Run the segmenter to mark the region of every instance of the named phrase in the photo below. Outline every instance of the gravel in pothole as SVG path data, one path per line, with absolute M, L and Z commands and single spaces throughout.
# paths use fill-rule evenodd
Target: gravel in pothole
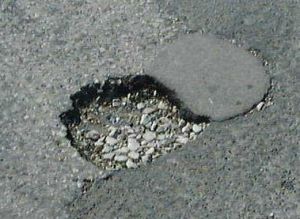
M 179 116 L 179 112 L 176 106 L 171 104 L 166 97 L 158 96 L 156 90 L 145 89 L 138 92 L 130 93 L 126 96 L 114 99 L 112 101 L 99 103 L 97 99 L 87 107 L 80 109 L 81 121 L 79 124 L 70 128 L 70 132 L 73 137 L 73 145 L 79 152 L 84 157 L 102 169 L 111 170 L 117 170 L 123 168 L 136 168 L 142 164 L 146 164 L 156 159 L 161 156 L 179 148 L 191 140 L 195 140 L 200 133 L 208 126 L 208 123 L 195 123 L 186 121 Z

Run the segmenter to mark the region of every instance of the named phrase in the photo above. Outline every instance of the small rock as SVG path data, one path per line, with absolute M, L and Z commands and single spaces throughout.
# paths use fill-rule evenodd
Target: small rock
M 146 145 L 148 142 L 146 140 L 142 140 L 141 143 L 142 146 Z
M 162 101 L 160 101 L 157 107 L 159 109 L 163 110 L 168 108 L 166 104 L 167 103 L 165 103 Z
M 197 136 L 194 132 L 191 132 L 189 136 L 190 139 L 195 140 Z
M 114 160 L 119 162 L 123 162 L 128 160 L 128 157 L 124 155 L 118 155 L 114 157 Z
M 134 133 L 133 134 L 129 134 L 128 137 L 129 138 L 136 138 L 137 135 Z
M 147 131 L 143 134 L 143 138 L 147 141 L 149 142 L 150 141 L 154 140 L 156 138 L 156 134 L 155 133 L 150 131 Z
M 143 114 L 150 114 L 156 111 L 156 109 L 148 107 L 143 110 Z
M 149 162 L 149 155 L 143 155 L 145 156 L 141 156 L 143 157 L 141 158 L 143 163 L 145 163 Z
M 178 148 L 182 146 L 182 144 L 178 143 L 174 143 L 173 146 L 174 149 Z
M 166 131 L 168 127 L 165 125 L 159 125 L 156 130 L 157 133 L 161 133 Z
M 132 161 L 133 160 L 128 159 L 126 162 L 127 169 L 128 168 L 137 168 L 137 164 Z
M 107 160 L 112 160 L 115 155 L 115 153 L 106 153 L 108 154 L 103 154 L 102 157 L 102 159 Z
M 117 151 L 116 149 L 116 153 L 123 154 L 127 154 L 129 152 L 129 148 L 127 147 L 123 147 L 119 148 Z
M 175 106 L 172 107 L 172 112 L 175 113 L 177 112 L 177 107 Z
M 97 140 L 100 138 L 100 133 L 99 132 L 95 130 L 92 130 L 86 133 L 86 138 L 96 141 Z
M 264 102 L 260 102 L 256 107 L 257 110 L 260 111 L 261 111 L 265 103 Z
M 151 126 L 150 129 L 152 131 L 154 131 L 155 130 L 157 126 L 157 122 L 154 121 Z
M 191 127 L 190 128 L 190 123 L 187 123 L 182 129 L 183 134 L 185 132 L 186 132 L 190 131 Z
M 132 151 L 128 153 L 128 157 L 133 158 L 131 159 L 135 160 L 139 159 L 140 156 L 139 153 L 135 152 L 136 151 Z
M 157 137 L 158 140 L 164 140 L 166 137 L 166 135 L 164 134 L 159 134 Z
M 176 142 L 183 144 L 186 144 L 188 142 L 188 138 L 183 136 L 178 136 L 176 140 Z
M 155 149 L 152 147 L 148 149 L 145 153 L 147 155 L 152 155 L 154 153 Z
M 104 141 L 103 143 L 102 139 L 98 139 L 94 144 L 96 147 L 101 146 L 105 145 L 104 144 Z
M 181 126 L 185 125 L 185 120 L 181 119 L 180 120 L 178 124 L 179 127 L 183 127 Z
M 171 123 L 170 119 L 166 117 L 162 117 L 158 120 L 162 123 L 165 124 L 167 124 Z
M 150 119 L 148 115 L 147 114 L 143 114 L 141 117 L 140 122 L 141 125 L 145 125 L 149 123 L 150 121 Z
M 107 153 L 112 151 L 113 149 L 113 148 L 107 145 L 102 149 L 102 153 Z
M 198 133 L 202 131 L 202 126 L 200 125 L 194 124 L 192 127 L 193 132 Z
M 112 101 L 112 105 L 113 107 L 117 107 L 121 105 L 121 101 L 118 99 L 113 99 Z
M 136 139 L 132 138 L 128 138 L 128 142 L 127 147 L 130 149 L 128 150 L 135 151 L 140 147 L 140 144 Z
M 137 109 L 140 110 L 144 108 L 145 106 L 145 104 L 141 102 L 137 104 Z
M 117 130 L 117 128 L 113 127 L 111 127 L 110 130 L 111 130 L 109 134 L 110 137 L 112 137 L 116 134 Z
M 118 140 L 112 137 L 108 136 L 106 138 L 106 143 L 110 145 L 114 145 L 118 143 Z

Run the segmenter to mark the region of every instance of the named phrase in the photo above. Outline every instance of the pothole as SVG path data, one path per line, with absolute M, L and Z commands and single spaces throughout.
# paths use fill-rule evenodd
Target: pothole
M 209 124 L 209 118 L 204 116 L 197 116 L 184 106 L 175 95 L 175 93 L 151 77 L 146 75 L 139 75 L 137 76 L 128 76 L 121 78 L 108 78 L 105 82 L 88 85 L 84 87 L 78 92 L 71 96 L 73 103 L 73 109 L 66 111 L 60 115 L 61 120 L 67 128 L 67 136 L 71 141 L 72 146 L 77 149 L 80 155 L 100 168 L 107 170 L 116 170 L 124 168 L 136 168 L 142 165 L 149 163 L 163 155 L 171 152 L 183 146 L 189 141 L 195 140 Z

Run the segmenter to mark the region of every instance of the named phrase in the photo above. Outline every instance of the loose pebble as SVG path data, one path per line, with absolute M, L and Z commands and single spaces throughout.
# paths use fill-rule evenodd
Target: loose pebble
M 152 147 L 148 149 L 145 153 L 147 155 L 152 155 L 154 153 L 155 149 Z
M 99 132 L 95 130 L 92 130 L 86 133 L 86 138 L 96 141 L 97 140 L 100 138 L 100 133 Z
M 138 103 L 137 105 L 137 109 L 140 110 L 144 108 L 145 106 L 145 104 L 141 102 L 142 103 Z
M 186 144 L 188 142 L 188 138 L 183 136 L 178 136 L 176 140 L 176 142 L 183 144 Z
M 132 151 L 128 153 L 128 157 L 133 158 L 131 159 L 135 160 L 139 159 L 140 156 L 139 153 L 135 152 L 136 151 Z
M 106 143 L 110 145 L 114 145 L 118 143 L 118 140 L 112 137 L 108 136 L 107 138 L 106 136 Z
M 141 117 L 140 122 L 141 125 L 145 125 L 149 123 L 150 121 L 150 119 L 147 114 L 143 114 Z
M 265 103 L 264 102 L 260 102 L 256 107 L 257 110 L 260 111 L 261 111 L 264 106 Z
M 118 149 L 117 148 L 116 153 L 121 154 L 127 154 L 128 153 L 130 149 L 127 147 L 122 147 Z
M 190 131 L 190 123 L 187 123 L 182 129 L 183 134 L 184 133 Z
M 141 158 L 143 163 L 145 163 L 149 162 L 149 155 L 143 155 L 145 156 L 141 156 L 143 157 Z
M 130 159 L 129 158 L 126 162 L 127 169 L 128 168 L 137 168 L 137 164 L 135 163 Z
M 156 138 L 156 134 L 155 133 L 150 131 L 146 131 L 143 135 L 143 138 L 147 141 L 149 142 L 155 139 Z
M 128 145 L 129 150 L 134 151 L 136 151 L 140 146 L 140 144 L 136 139 L 132 138 L 128 138 L 128 142 L 127 147 Z
M 112 160 L 115 155 L 115 153 L 106 153 L 108 154 L 103 154 L 102 157 L 103 159 L 108 160 Z
M 93 144 L 96 146 L 103 146 L 104 144 L 104 142 L 100 139 L 98 140 Z
M 110 146 L 107 146 L 107 145 L 102 149 L 102 153 L 105 153 L 110 152 L 114 149 Z
M 160 101 L 157 107 L 159 109 L 167 109 L 167 105 L 162 101 Z
M 112 127 L 110 132 L 109 135 L 111 137 L 112 137 L 116 134 L 117 130 L 115 127 Z
M 202 129 L 201 125 L 194 124 L 192 127 L 193 132 L 198 133 L 202 131 Z
M 114 157 L 114 160 L 117 161 L 122 162 L 127 161 L 128 157 L 124 155 L 118 155 Z
M 143 110 L 143 114 L 150 114 L 156 111 L 156 109 L 154 108 L 148 107 Z

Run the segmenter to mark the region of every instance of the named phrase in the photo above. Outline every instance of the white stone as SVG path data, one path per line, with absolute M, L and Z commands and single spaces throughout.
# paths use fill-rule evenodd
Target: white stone
M 119 99 L 113 99 L 112 104 L 113 107 L 117 107 L 121 105 L 121 103 Z
M 91 139 L 96 141 L 97 140 L 100 138 L 100 133 L 99 132 L 95 130 L 92 130 L 86 133 L 86 138 Z
M 150 131 L 147 131 L 143 134 L 143 138 L 147 141 L 149 142 L 150 141 L 154 140 L 156 138 L 156 134 L 155 133 Z
M 118 155 L 114 157 L 114 160 L 119 162 L 123 162 L 128 160 L 128 157 L 124 155 Z
M 144 108 L 145 106 L 145 104 L 141 102 L 137 104 L 137 109 L 140 110 Z
M 147 155 L 152 155 L 154 153 L 155 149 L 152 147 L 148 149 L 145 153 Z
M 190 127 L 191 129 L 190 124 L 191 123 L 187 123 L 182 129 L 183 134 L 185 132 L 186 132 L 190 131 Z
M 113 127 L 111 127 L 110 130 L 109 136 L 112 137 L 114 136 L 117 131 L 117 128 Z
M 143 114 L 141 117 L 140 122 L 141 125 L 145 125 L 150 122 L 150 120 L 147 114 Z
M 156 132 L 160 133 L 165 131 L 167 128 L 167 126 L 163 125 L 159 125 L 156 130 Z
M 143 114 L 150 114 L 156 111 L 156 109 L 148 107 L 143 110 Z
M 166 138 L 166 135 L 164 134 L 159 134 L 157 137 L 158 140 L 162 140 Z
M 116 149 L 116 153 L 123 154 L 127 154 L 129 152 L 129 148 L 127 147 L 123 147 L 119 148 L 117 151 Z
M 107 160 L 112 160 L 115 155 L 115 153 L 106 153 L 108 154 L 103 154 L 102 157 L 102 159 Z
M 94 144 L 96 146 L 103 146 L 104 145 L 104 141 L 103 143 L 102 139 L 97 140 Z
M 128 159 L 126 162 L 127 169 L 128 168 L 137 168 L 137 164 L 132 161 L 133 160 Z
M 256 107 L 257 110 L 260 111 L 261 111 L 265 103 L 263 101 L 259 103 Z
M 149 155 L 145 155 L 143 156 L 142 157 L 142 161 L 143 163 L 147 163 L 149 160 Z
M 181 127 L 184 125 L 185 125 L 185 120 L 181 119 L 180 120 L 178 126 Z
M 129 157 L 135 160 L 139 159 L 140 156 L 139 153 L 135 152 L 136 151 L 132 151 L 128 153 L 128 157 Z
M 162 101 L 160 101 L 157 107 L 157 108 L 162 110 L 167 109 L 167 107 L 166 103 L 165 103 Z
M 176 142 L 183 144 L 186 144 L 188 142 L 188 138 L 183 136 L 178 136 L 176 140 Z
M 128 142 L 127 147 L 130 149 L 128 150 L 135 151 L 140 147 L 140 144 L 136 139 L 132 138 L 128 138 Z
M 106 138 L 106 143 L 110 145 L 114 145 L 118 143 L 118 140 L 112 137 L 108 136 Z
M 102 149 L 102 153 L 107 153 L 112 151 L 113 149 L 113 148 L 107 145 Z
M 152 131 L 154 131 L 155 130 L 157 126 L 157 122 L 154 121 L 151 126 L 150 129 Z
M 200 125 L 194 124 L 192 127 L 193 132 L 198 133 L 202 131 L 202 126 L 199 124 Z

